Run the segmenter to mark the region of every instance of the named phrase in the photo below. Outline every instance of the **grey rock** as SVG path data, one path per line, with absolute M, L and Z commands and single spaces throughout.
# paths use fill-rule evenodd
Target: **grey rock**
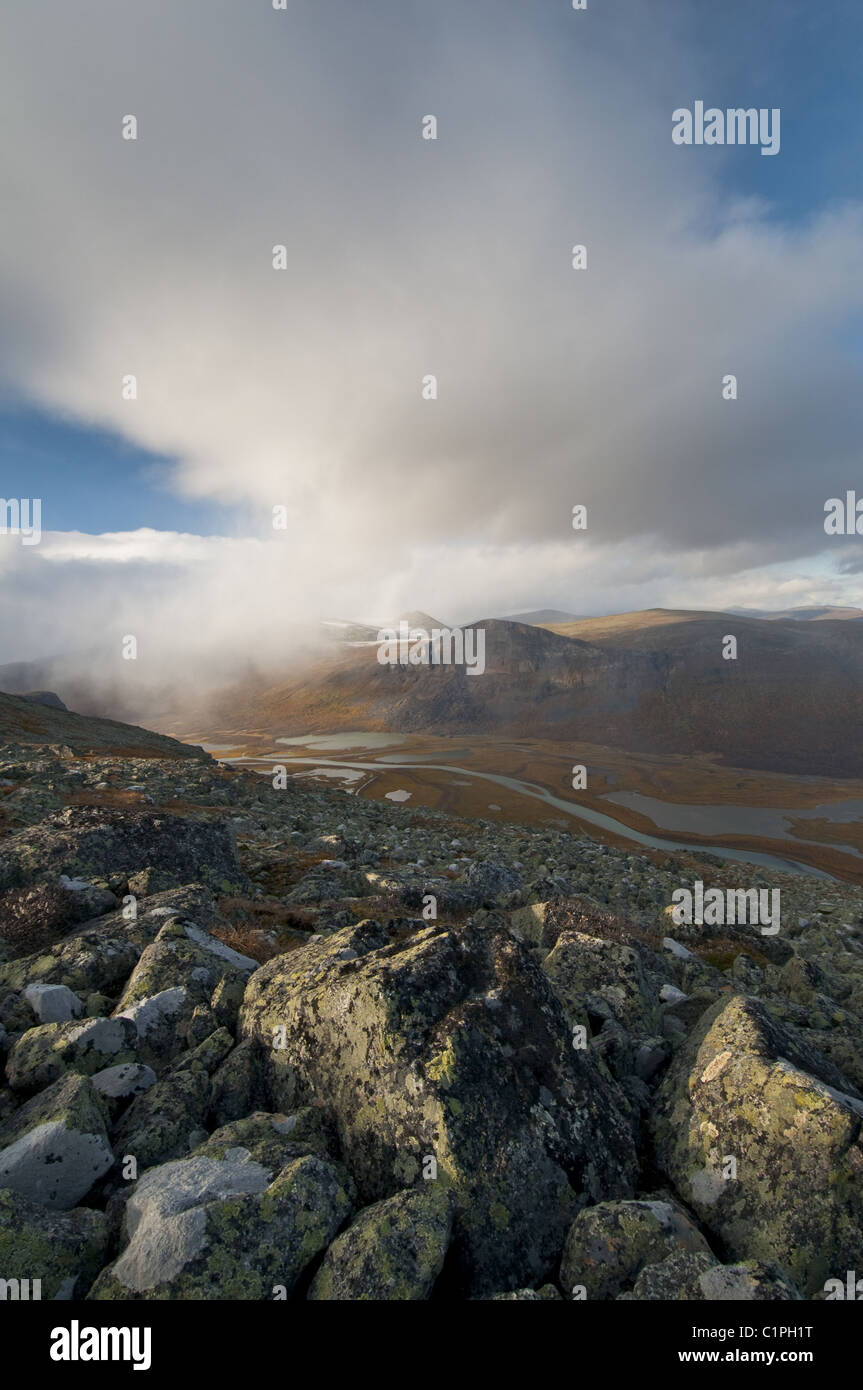
M 12 1114 L 0 1128 L 0 1184 L 48 1207 L 66 1209 L 74 1207 L 114 1162 L 105 1127 L 105 1114 L 89 1079 L 70 1074 L 54 1084 Z
M 64 985 L 39 983 L 32 983 L 24 991 L 24 996 L 41 1023 L 62 1022 L 79 1017 L 84 1011 L 84 1005 L 77 995 Z

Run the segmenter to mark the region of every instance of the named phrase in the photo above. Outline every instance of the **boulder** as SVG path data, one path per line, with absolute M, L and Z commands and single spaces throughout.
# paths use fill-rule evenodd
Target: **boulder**
M 176 915 L 166 919 L 152 943 L 145 948 L 130 977 L 115 1011 L 115 1016 L 132 1020 L 138 1031 L 142 1057 L 148 1061 L 160 1061 L 170 1058 L 198 1039 L 191 1037 L 189 1032 L 195 1012 L 208 1004 L 215 993 L 227 983 L 237 986 L 237 1002 L 246 980 L 258 967 L 258 962 L 236 952 L 193 922 Z M 204 1035 L 215 1027 L 215 1018 L 204 1029 Z
M 710 1254 L 709 1246 L 689 1216 L 675 1203 L 663 1199 L 600 1203 L 579 1213 L 567 1234 L 560 1271 L 560 1285 L 567 1297 L 572 1297 L 573 1288 L 583 1287 L 588 1299 L 611 1300 L 630 1287 L 645 1266 L 658 1263 L 675 1253 Z
M 143 1175 L 125 1205 L 124 1227 L 127 1243 L 119 1258 L 98 1277 L 89 1296 L 95 1300 L 238 1299 L 285 1298 L 291 1293 L 304 1270 L 326 1248 L 350 1214 L 353 1194 L 350 1179 L 341 1167 L 311 1154 L 290 1161 L 276 1176 L 241 1147 L 233 1147 L 220 1158 L 202 1155 L 153 1168 Z
M 24 995 L 40 1023 L 64 1022 L 81 1016 L 84 1011 L 84 1004 L 66 985 L 39 983 L 33 983 L 24 990 Z
M 267 1082 L 264 1050 L 256 1039 L 248 1038 L 233 1048 L 213 1076 L 211 1092 L 212 1118 L 216 1124 L 223 1125 L 266 1107 L 270 1091 Z M 288 1089 L 291 1094 L 295 1094 L 296 1087 L 291 1085 Z
M 62 984 L 81 997 L 97 991 L 114 998 L 136 964 L 142 949 L 121 926 L 112 924 L 112 929 L 81 932 L 54 945 L 47 951 L 19 958 L 0 967 L 0 985 L 5 984 L 17 989 L 24 989 L 31 983 Z
M 14 1112 L 0 1127 L 0 1184 L 48 1207 L 64 1210 L 74 1207 L 110 1168 L 114 1161 L 106 1130 L 104 1109 L 88 1078 L 71 1074 L 59 1080 Z
M 108 1067 L 92 1075 L 91 1080 L 94 1088 L 109 1105 L 113 1102 L 126 1102 L 150 1089 L 158 1081 L 155 1072 L 147 1065 L 126 1063 Z
M 588 936 L 579 932 L 562 932 L 542 966 L 571 1023 L 585 1023 L 588 1014 L 616 1022 L 632 1033 L 650 1035 L 656 1032 L 660 1021 L 659 1001 L 636 951 L 623 943 Z
M 453 1195 L 443 1182 L 429 1181 L 422 1186 L 396 1194 L 361 1211 L 350 1226 L 329 1248 L 308 1293 L 309 1300 L 398 1301 L 428 1299 L 443 1266 L 452 1231 Z
M 648 1265 L 640 1273 L 631 1293 L 623 1294 L 619 1298 L 641 1301 L 800 1301 L 801 1295 L 782 1270 L 776 1265 L 765 1265 L 752 1261 L 735 1265 L 723 1266 L 711 1257 L 696 1253 L 676 1252 L 660 1262 Z
M 861 1140 L 862 1100 L 834 1083 L 842 1079 L 833 1066 L 776 1022 L 759 1000 L 738 995 L 711 1008 L 673 1060 L 658 1090 L 652 1124 L 657 1161 L 681 1194 L 733 1258 L 777 1262 L 805 1294 L 812 1295 L 832 1274 L 855 1267 L 863 1239 L 863 1144 Z
M 115 1132 L 114 1139 L 116 1152 L 136 1158 L 139 1170 L 188 1154 L 201 1140 L 195 1136 L 207 1120 L 211 1101 L 210 1077 L 230 1050 L 234 1041 L 225 1030 L 219 1030 L 196 1049 L 177 1058 L 163 1078 L 134 1099 L 123 1115 Z
M 15 1089 L 26 1091 L 41 1090 L 69 1071 L 88 1076 L 103 1070 L 108 1063 L 125 1063 L 134 1061 L 137 1033 L 132 1023 L 125 1019 L 96 1018 L 75 1022 L 43 1024 L 24 1033 L 12 1049 L 7 1064 L 8 1083 Z
M 631 1194 L 637 1164 L 629 1105 L 606 1071 L 586 1050 L 575 1051 L 564 1015 L 545 976 L 509 932 L 499 927 L 428 928 L 409 936 L 368 921 L 266 963 L 249 981 L 240 1021 L 242 1035 L 261 1042 L 273 1093 L 283 1111 L 317 1098 L 335 1113 L 343 1153 L 366 1205 L 397 1194 L 436 1164 L 453 1187 L 456 1200 L 454 1235 L 455 1277 L 472 1293 L 484 1294 L 541 1282 L 555 1270 L 567 1227 L 584 1201 Z
M 620 1295 L 624 1299 L 639 1301 L 703 1301 L 705 1297 L 701 1283 L 701 1278 L 719 1265 L 713 1254 L 708 1251 L 692 1252 L 679 1250 L 669 1254 L 663 1259 L 646 1265 L 638 1275 L 631 1293 Z
M 222 1126 L 195 1150 L 196 1154 L 221 1158 L 232 1148 L 243 1147 L 258 1162 L 276 1172 L 293 1160 L 311 1153 L 328 1160 L 338 1158 L 338 1142 L 332 1118 L 320 1107 L 306 1107 L 291 1115 L 258 1111 L 242 1119 Z
M 41 1300 L 83 1299 L 92 1281 L 104 1262 L 108 1246 L 108 1225 L 103 1213 L 85 1208 L 76 1208 L 66 1211 L 51 1210 L 12 1189 L 4 1188 L 0 1190 L 0 1268 L 4 1279 L 31 1280 L 39 1280 Z
M 100 806 L 71 806 L 48 815 L 45 819 L 7 838 L 0 873 L 0 891 L 61 874 L 86 882 L 122 873 L 134 873 L 154 865 L 183 882 L 196 881 L 222 893 L 247 891 L 248 882 L 237 864 L 233 840 L 228 826 L 219 821 L 206 821 L 166 814 Z

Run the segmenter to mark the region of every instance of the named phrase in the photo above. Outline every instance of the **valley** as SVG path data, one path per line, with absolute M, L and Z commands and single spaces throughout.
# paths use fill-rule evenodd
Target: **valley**
M 501 739 L 487 735 L 464 737 L 353 731 L 347 733 L 275 737 L 247 730 L 220 730 L 209 735 L 187 734 L 186 741 L 200 744 L 220 760 L 269 774 L 282 763 L 291 775 L 322 785 L 340 785 L 355 796 L 375 800 L 400 799 L 450 815 L 588 833 L 603 843 L 620 847 L 635 844 L 656 852 L 690 846 L 731 859 L 745 859 L 776 868 L 795 868 L 863 884 L 863 780 L 843 781 L 730 768 L 707 756 L 638 755 L 596 744 L 566 745 L 543 739 Z M 586 789 L 572 791 L 572 767 L 580 763 L 588 769 Z

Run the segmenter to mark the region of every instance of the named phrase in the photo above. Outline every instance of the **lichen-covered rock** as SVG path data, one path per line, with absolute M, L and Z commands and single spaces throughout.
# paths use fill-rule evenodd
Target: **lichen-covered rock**
M 551 945 L 543 939 L 546 920 L 550 913 L 551 904 L 546 902 L 534 902 L 512 911 L 509 916 L 509 929 L 517 939 L 532 947 Z M 495 1295 L 492 1297 L 509 1297 L 509 1295 Z
M 170 873 L 159 867 L 148 866 L 138 872 L 128 875 L 128 892 L 139 898 L 145 898 L 180 886 L 180 882 L 175 873 Z
M 451 1190 L 442 1182 L 430 1181 L 417 1188 L 399 1193 L 361 1211 L 350 1226 L 329 1248 L 308 1293 L 308 1299 L 322 1301 L 347 1300 L 423 1300 L 429 1297 L 443 1265 L 451 1235 L 454 1202 Z
M 20 992 L 33 982 L 66 985 L 83 998 L 92 994 L 101 994 L 114 1001 L 138 961 L 143 949 L 152 942 L 167 919 L 179 916 L 190 917 L 203 928 L 214 924 L 217 916 L 212 895 L 201 885 L 192 883 L 149 899 L 145 909 L 139 911 L 134 901 L 107 916 L 96 925 L 89 924 L 46 949 L 0 964 L 0 990 L 4 985 Z M 32 1023 L 31 1011 L 26 1026 Z
M 813 1294 L 836 1269 L 854 1268 L 863 1240 L 863 1101 L 835 1086 L 836 1069 L 774 1021 L 760 1001 L 739 996 L 713 1006 L 673 1061 L 657 1092 L 653 1128 L 657 1159 L 677 1189 L 733 1257 L 778 1262 L 805 1294 Z
M 0 1023 L 4 1028 L 7 1040 L 13 1035 L 22 1033 L 32 1027 L 34 1015 L 31 1007 L 28 1003 L 22 990 L 18 989 L 0 990 Z M 7 1047 L 12 1044 L 7 1041 Z
M 562 1011 L 545 977 L 518 942 L 502 927 L 428 928 L 409 937 L 368 921 L 265 964 L 250 980 L 241 1016 L 241 1032 L 262 1042 L 275 1089 L 286 1079 L 281 1110 L 318 1098 L 335 1112 L 344 1155 L 367 1205 L 414 1184 L 430 1161 L 436 1162 L 456 1194 L 454 1245 L 456 1274 L 471 1292 L 484 1293 L 541 1282 L 554 1271 L 568 1225 L 584 1200 L 631 1195 L 636 1168 L 631 1114 L 622 1094 L 587 1051 L 575 1051 Z
M 135 1157 L 139 1170 L 185 1156 L 201 1142 L 196 1133 L 206 1122 L 211 1107 L 210 1077 L 231 1048 L 233 1040 L 226 1030 L 220 1030 L 193 1051 L 178 1057 L 165 1076 L 143 1094 L 135 1098 L 124 1113 L 114 1134 L 114 1144 L 118 1153 Z
M 144 996 L 126 1005 L 114 1015 L 119 1020 L 127 1021 L 134 1030 L 138 1056 L 160 1066 L 185 1051 L 189 1044 L 189 1031 L 195 1008 L 195 1003 L 185 985 L 177 985 L 148 996 Z
M 694 1252 L 679 1250 L 668 1255 L 662 1260 L 645 1265 L 637 1277 L 631 1293 L 624 1293 L 620 1298 L 638 1301 L 702 1301 L 706 1298 L 701 1283 L 702 1277 L 719 1265 L 713 1254 L 708 1251 Z
M 542 965 L 572 1024 L 586 1023 L 588 1014 L 615 1021 L 630 1032 L 647 1035 L 655 1034 L 660 1022 L 659 1001 L 642 967 L 638 954 L 630 947 L 619 942 L 602 940 L 577 932 L 563 932 Z
M 619 1295 L 620 1300 L 652 1301 L 800 1301 L 801 1295 L 779 1266 L 750 1261 L 726 1267 L 704 1254 L 678 1251 L 659 1262 L 645 1267 L 639 1275 L 632 1291 Z
M 285 899 L 287 903 L 298 906 L 318 904 L 361 895 L 368 892 L 368 885 L 363 875 L 342 863 L 330 861 L 316 866 L 301 878 L 299 882 L 290 889 Z
M 35 953 L 0 966 L 0 982 L 22 990 L 31 982 L 65 984 L 80 997 L 97 991 L 113 998 L 133 969 L 141 953 L 141 947 L 118 926 L 107 932 L 103 929 L 85 931 L 56 944 L 43 953 Z
M 632 924 L 616 910 L 584 893 L 561 895 L 560 886 L 549 883 L 549 887 L 554 894 L 545 901 L 533 904 L 511 915 L 511 929 L 534 945 L 552 950 L 562 933 L 579 933 L 594 939 L 619 941 L 624 930 L 631 930 Z
M 166 919 L 152 943 L 145 949 L 129 980 L 120 1004 L 120 1008 L 179 984 L 193 987 L 198 1000 L 209 1000 L 218 985 L 225 979 L 244 983 L 248 976 L 259 967 L 259 962 L 237 952 L 194 922 L 177 915 Z
M 231 976 L 223 976 L 214 987 L 209 1006 L 218 1026 L 234 1030 L 245 991 L 245 987 L 250 971 L 244 971 Z M 252 961 L 252 969 L 258 969 L 259 961 Z
M 195 1072 L 179 1072 L 162 1080 L 132 1101 L 114 1133 L 114 1145 L 118 1155 L 135 1157 L 139 1171 L 188 1154 L 198 1143 L 197 1132 L 206 1118 L 209 1105 L 209 1086 L 207 1077 Z
M 259 1041 L 249 1037 L 233 1048 L 214 1075 L 212 1081 L 212 1118 L 217 1125 L 223 1125 L 242 1118 L 257 1110 L 265 1109 L 269 1101 L 269 1090 L 265 1073 L 265 1055 Z
M 92 1075 L 91 1080 L 94 1088 L 109 1106 L 113 1103 L 122 1104 L 150 1089 L 158 1081 L 155 1072 L 147 1065 L 126 1063 L 108 1067 Z
M 705 1239 L 685 1212 L 675 1203 L 663 1199 L 600 1203 L 579 1213 L 568 1232 L 561 1262 L 560 1285 L 567 1297 L 571 1297 L 574 1288 L 583 1287 L 588 1299 L 612 1299 L 631 1285 L 646 1265 L 660 1262 L 673 1252 L 710 1253 Z
M 219 986 L 228 980 L 242 992 L 246 978 L 259 967 L 257 961 L 239 954 L 193 922 L 174 916 L 166 919 L 153 942 L 144 950 L 129 979 L 114 1015 L 133 1020 L 138 1030 L 142 1057 L 149 1061 L 164 1061 L 200 1040 L 195 1034 L 195 1024 L 206 1011 L 207 1023 L 197 1030 L 205 1036 L 217 1026 L 216 1016 L 209 1009 L 209 1001 Z
M 68 1072 L 90 1076 L 110 1063 L 132 1062 L 135 1058 L 136 1030 L 128 1020 L 100 1018 L 62 1023 L 43 1024 L 25 1032 L 12 1049 L 7 1064 L 7 1079 L 14 1089 L 30 1092 L 43 1089 Z
M 465 877 L 465 887 L 475 898 L 476 905 L 480 907 L 510 907 L 518 904 L 521 899 L 523 881 L 521 875 L 510 867 L 498 861 L 479 860 L 470 864 Z
M 89 1079 L 71 1074 L 56 1082 L 17 1110 L 0 1127 L 0 1187 L 8 1187 L 48 1207 L 66 1209 L 74 1207 L 113 1164 L 113 1154 L 107 1138 L 104 1109 Z
M 117 873 L 134 873 L 156 864 L 182 882 L 195 880 L 221 892 L 244 892 L 249 884 L 237 864 L 230 828 L 218 821 L 206 821 L 162 813 L 104 807 L 74 806 L 47 815 L 40 823 L 29 827 L 6 839 L 0 874 L 0 891 L 46 877 L 55 879 L 62 873 L 88 882 Z
M 705 1299 L 711 1301 L 801 1301 L 802 1296 L 783 1270 L 776 1264 L 766 1264 L 756 1261 L 747 1261 L 733 1265 L 716 1265 L 703 1272 L 699 1279 L 699 1284 Z
M 196 1149 L 194 1153 L 221 1158 L 230 1148 L 243 1147 L 258 1162 L 276 1172 L 293 1159 L 312 1153 L 324 1159 L 337 1159 L 337 1139 L 332 1119 L 319 1107 L 306 1107 L 291 1115 L 277 1113 L 257 1112 L 221 1127 Z
M 306 1266 L 328 1245 L 353 1210 L 352 1182 L 342 1167 L 310 1154 L 289 1162 L 277 1175 L 253 1159 L 246 1148 L 229 1149 L 221 1159 L 203 1155 L 157 1167 L 144 1174 L 126 1203 L 124 1223 L 128 1243 L 119 1258 L 98 1277 L 89 1296 L 94 1299 L 269 1299 L 289 1296 Z
M 77 1208 L 67 1211 L 53 1211 L 9 1188 L 0 1190 L 0 1267 L 4 1279 L 41 1280 L 40 1296 L 44 1300 L 82 1299 L 104 1261 L 108 1246 L 108 1225 L 103 1213 L 86 1208 Z

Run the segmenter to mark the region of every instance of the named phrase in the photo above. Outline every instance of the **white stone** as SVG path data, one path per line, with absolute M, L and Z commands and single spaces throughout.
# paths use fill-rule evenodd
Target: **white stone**
M 681 1002 L 688 998 L 686 994 L 670 983 L 664 983 L 660 990 L 660 998 L 663 1003 L 670 1004 Z
M 38 983 L 33 983 L 24 990 L 25 998 L 41 1023 L 58 1022 L 65 1022 L 81 1016 L 85 1010 L 81 999 L 65 985 Z

